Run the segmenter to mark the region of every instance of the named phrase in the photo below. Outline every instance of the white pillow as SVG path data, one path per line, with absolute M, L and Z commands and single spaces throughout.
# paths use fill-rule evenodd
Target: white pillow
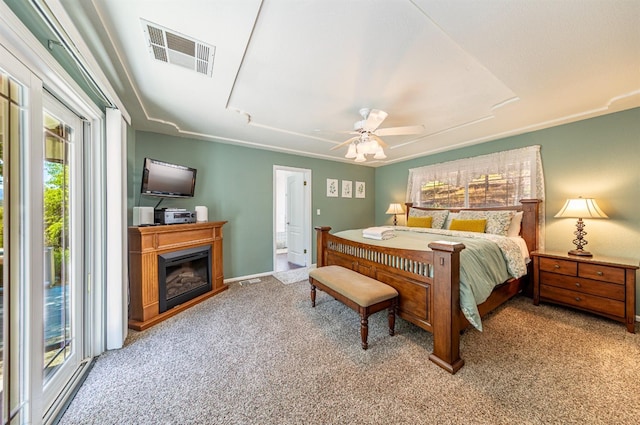
M 448 215 L 443 228 L 445 229 L 449 229 L 452 221 L 454 219 L 458 219 L 459 217 L 459 213 L 456 213 L 450 212 Z
M 509 237 L 516 237 L 520 235 L 521 225 L 522 220 L 523 216 L 523 211 L 518 211 L 520 212 L 516 212 L 514 216 L 512 217 L 510 225 L 506 235 Z

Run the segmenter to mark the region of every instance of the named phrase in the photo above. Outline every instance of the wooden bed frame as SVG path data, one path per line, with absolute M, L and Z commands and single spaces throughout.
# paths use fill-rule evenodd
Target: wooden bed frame
M 464 364 L 459 352 L 460 332 L 469 325 L 460 308 L 459 287 L 460 250 L 464 249 L 464 244 L 446 244 L 433 242 L 428 245 L 432 251 L 421 251 L 402 249 L 394 249 L 356 242 L 341 238 L 329 233 L 331 227 L 315 227 L 317 234 L 317 266 L 339 265 L 353 270 L 394 287 L 399 293 L 398 315 L 433 334 L 433 351 L 428 358 L 454 375 Z M 530 252 L 538 248 L 539 199 L 522 200 L 520 206 L 483 208 L 477 210 L 510 210 L 523 211 L 521 233 Z M 482 317 L 523 290 L 530 274 L 522 278 L 509 280 L 495 289 L 487 300 L 477 307 Z M 412 203 L 406 203 L 408 216 L 410 208 L 433 210 L 438 209 L 414 207 Z M 452 213 L 465 209 L 449 208 Z

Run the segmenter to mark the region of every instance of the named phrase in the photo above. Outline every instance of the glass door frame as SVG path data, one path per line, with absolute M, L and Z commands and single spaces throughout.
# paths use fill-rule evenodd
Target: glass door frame
M 83 186 L 84 176 L 83 165 L 84 161 L 83 150 L 83 122 L 76 114 L 45 91 L 43 99 L 43 120 L 45 115 L 50 116 L 73 128 L 73 139 L 67 144 L 70 170 L 69 175 L 70 192 L 68 193 L 69 201 L 69 245 L 71 252 L 68 265 L 70 299 L 69 311 L 72 343 L 69 355 L 61 366 L 51 376 L 43 375 L 43 406 L 46 412 L 52 407 L 59 395 L 64 393 L 64 388 L 71 379 L 85 357 L 86 348 L 84 343 L 86 322 L 83 318 L 85 309 L 85 262 L 84 237 L 85 233 L 83 211 L 85 190 Z M 40 282 L 43 293 L 43 308 L 47 301 L 44 287 L 46 272 L 43 268 L 43 278 Z M 44 335 L 39 348 L 43 351 L 41 360 L 44 361 L 46 349 L 43 344 L 45 340 Z M 43 167 L 46 160 L 47 151 L 43 149 L 43 154 L 41 161 Z M 44 198 L 44 170 L 43 172 L 42 189 Z M 45 144 L 44 130 L 41 144 Z M 44 202 L 42 214 L 40 218 L 44 220 Z M 40 323 L 45 323 L 44 317 Z M 42 228 L 44 232 L 44 222 Z
M 55 420 L 64 406 L 62 398 L 71 393 L 73 384 L 81 382 L 89 368 L 91 358 L 105 351 L 106 247 L 104 241 L 106 236 L 105 189 L 105 115 L 64 73 L 56 62 L 44 52 L 32 35 L 21 30 L 19 25 L 9 14 L 1 13 L 0 18 L 0 48 L 2 55 L 0 66 L 26 88 L 26 97 L 22 141 L 12 152 L 12 185 L 21 188 L 11 202 L 11 253 L 10 302 L 11 317 L 7 317 L 5 329 L 11 332 L 5 347 L 12 366 L 4 368 L 9 376 L 4 395 L 5 416 L 0 422 L 11 416 L 10 423 L 49 423 Z M 24 282 L 37 281 L 43 276 L 42 254 L 37 247 L 42 247 L 42 191 L 32 190 L 34 183 L 42 184 L 42 141 L 43 95 L 45 87 L 68 106 L 87 120 L 82 129 L 86 144 L 83 160 L 85 164 L 85 203 L 83 212 L 85 224 L 85 272 L 83 278 L 87 283 L 87 290 L 84 296 L 85 337 L 83 347 L 83 363 L 73 376 L 73 382 L 67 387 L 58 404 L 46 413 L 42 387 L 42 351 L 34 348 L 42 344 L 42 322 L 36 325 L 31 312 L 42 307 L 42 291 L 31 291 Z M 6 6 L 0 1 L 0 11 L 6 11 Z

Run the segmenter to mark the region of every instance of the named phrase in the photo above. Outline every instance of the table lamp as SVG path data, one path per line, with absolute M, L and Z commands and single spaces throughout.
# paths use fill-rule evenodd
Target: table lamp
M 576 245 L 576 249 L 568 251 L 568 254 L 580 256 L 593 256 L 590 252 L 584 250 L 583 247 L 589 243 L 583 237 L 588 233 L 584 231 L 585 225 L 582 218 L 609 218 L 599 207 L 594 198 L 580 198 L 567 199 L 563 207 L 554 217 L 559 218 L 577 218 L 576 230 L 574 233 L 577 237 L 572 241 Z
M 401 214 L 405 212 L 404 211 L 400 203 L 391 203 L 389 206 L 388 211 L 387 209 L 386 214 L 393 214 L 394 216 L 394 226 L 398 225 L 397 224 L 397 214 Z

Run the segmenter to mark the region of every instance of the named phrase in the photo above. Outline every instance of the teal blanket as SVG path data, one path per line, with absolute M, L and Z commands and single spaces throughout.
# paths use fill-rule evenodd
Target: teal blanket
M 485 301 L 491 293 L 494 287 L 506 281 L 511 277 L 520 277 L 526 273 L 526 265 L 518 244 L 506 237 L 481 233 L 464 232 L 445 230 L 398 227 L 394 229 L 394 237 L 386 240 L 373 240 L 362 237 L 362 229 L 337 232 L 335 236 L 354 241 L 383 247 L 429 251 L 428 244 L 434 241 L 442 240 L 463 243 L 466 248 L 460 252 L 460 305 L 463 313 L 470 323 L 479 330 L 483 330 L 477 305 Z

